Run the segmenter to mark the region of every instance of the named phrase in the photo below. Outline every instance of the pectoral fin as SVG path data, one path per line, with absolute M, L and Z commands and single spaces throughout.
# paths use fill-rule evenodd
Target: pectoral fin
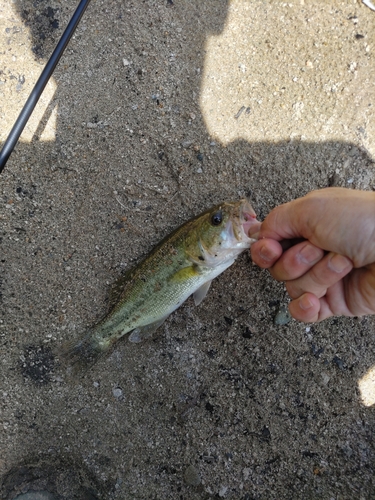
M 128 338 L 129 341 L 135 343 L 139 343 L 151 337 L 154 332 L 164 323 L 168 316 L 165 316 L 159 320 L 144 326 L 136 328 L 131 332 Z
M 195 265 L 191 266 L 185 267 L 178 271 L 171 277 L 171 281 L 182 282 L 199 275 L 198 267 Z
M 197 306 L 202 302 L 205 297 L 206 296 L 211 284 L 212 280 L 210 280 L 205 283 L 199 288 L 194 292 L 193 296 L 196 307 Z

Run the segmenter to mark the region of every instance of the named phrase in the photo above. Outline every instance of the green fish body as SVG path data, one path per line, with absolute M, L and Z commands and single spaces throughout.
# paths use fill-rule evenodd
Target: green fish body
M 213 279 L 234 263 L 237 256 L 250 246 L 255 240 L 248 237 L 248 230 L 251 226 L 259 225 L 252 207 L 245 199 L 237 202 L 220 204 L 185 223 L 159 243 L 147 257 L 117 282 L 111 301 L 115 304 L 107 316 L 90 330 L 83 338 L 66 349 L 65 353 L 71 360 L 93 361 L 110 347 L 114 342 L 127 333 L 131 332 L 129 340 L 137 342 L 150 336 L 165 320 L 175 310 L 193 293 L 196 306 L 203 300 Z

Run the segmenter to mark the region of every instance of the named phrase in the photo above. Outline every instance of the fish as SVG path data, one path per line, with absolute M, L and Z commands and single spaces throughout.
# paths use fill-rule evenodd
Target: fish
M 232 265 L 238 256 L 257 240 L 249 236 L 250 227 L 254 234 L 260 226 L 253 208 L 248 200 L 243 199 L 238 201 L 220 203 L 181 225 L 157 245 L 148 256 L 116 282 L 110 297 L 111 311 L 81 338 L 77 341 L 68 342 L 64 347 L 61 358 L 73 364 L 78 361 L 89 364 L 95 361 L 111 347 L 115 342 L 128 333 L 130 342 L 137 343 L 152 336 L 168 317 L 192 295 L 196 306 L 200 304 L 207 294 L 212 280 Z

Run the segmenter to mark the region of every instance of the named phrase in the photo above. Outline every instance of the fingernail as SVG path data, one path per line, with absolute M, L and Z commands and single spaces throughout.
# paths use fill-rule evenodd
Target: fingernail
M 316 247 L 309 244 L 306 244 L 300 251 L 298 255 L 302 263 L 308 264 L 312 264 L 319 260 L 323 255 L 323 251 L 320 249 Z
M 270 262 L 274 260 L 276 256 L 266 245 L 265 245 L 261 247 L 259 254 L 263 261 L 264 260 L 266 262 Z
M 351 261 L 347 258 L 339 254 L 334 254 L 328 262 L 328 267 L 335 272 L 340 273 L 342 272 L 350 266 L 351 266 Z
M 303 310 L 307 310 L 311 308 L 313 305 L 308 296 L 305 295 L 301 297 L 298 303 L 299 303 L 299 307 Z

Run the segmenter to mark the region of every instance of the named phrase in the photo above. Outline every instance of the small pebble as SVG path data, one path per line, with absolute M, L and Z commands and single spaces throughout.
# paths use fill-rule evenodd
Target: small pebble
M 114 388 L 112 392 L 114 397 L 117 399 L 120 399 L 122 397 L 123 393 L 121 389 L 119 388 Z
M 245 481 L 247 481 L 250 475 L 251 471 L 251 469 L 249 468 L 244 468 L 243 471 L 243 476 Z
M 198 486 L 201 482 L 201 478 L 198 470 L 193 465 L 189 465 L 185 471 L 184 475 L 184 479 L 187 484 L 191 486 Z
M 246 108 L 245 106 L 242 106 L 239 110 L 234 117 L 236 119 L 238 119 Z
M 324 385 L 327 385 L 330 379 L 330 377 L 327 373 L 323 372 L 322 371 L 321 376 L 323 380 Z
M 274 318 L 274 324 L 277 325 L 284 325 L 288 324 L 291 320 L 292 318 L 286 305 L 281 305 L 276 314 Z
M 220 490 L 219 491 L 219 497 L 224 497 L 226 494 L 228 490 L 228 487 L 226 486 L 221 486 Z
M 337 356 L 335 355 L 332 360 L 333 363 L 341 370 L 345 370 L 345 366 L 343 360 L 342 360 Z

